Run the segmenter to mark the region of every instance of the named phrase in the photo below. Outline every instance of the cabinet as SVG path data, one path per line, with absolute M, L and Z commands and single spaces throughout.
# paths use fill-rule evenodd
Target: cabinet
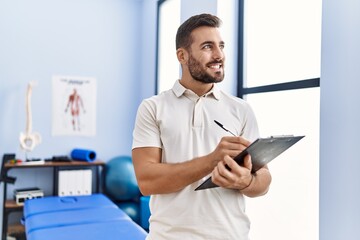
M 6 240 L 8 229 L 8 218 L 10 213 L 17 211 L 22 211 L 23 206 L 16 204 L 15 200 L 7 199 L 7 184 L 12 181 L 10 176 L 9 178 L 8 172 L 12 169 L 20 169 L 25 170 L 31 168 L 53 168 L 53 195 L 57 195 L 58 183 L 58 174 L 59 170 L 85 169 L 91 168 L 95 173 L 95 192 L 100 192 L 100 184 L 104 181 L 101 181 L 100 176 L 101 171 L 105 164 L 103 161 L 97 160 L 92 162 L 79 161 L 63 162 L 52 162 L 38 163 L 34 162 L 16 163 L 3 163 L 1 171 L 2 173 L 1 180 L 3 183 L 3 212 L 2 235 L 2 240 Z

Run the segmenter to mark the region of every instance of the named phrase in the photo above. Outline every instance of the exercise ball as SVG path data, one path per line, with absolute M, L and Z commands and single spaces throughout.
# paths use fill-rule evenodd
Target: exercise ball
M 113 200 L 118 201 L 125 201 L 130 200 L 137 199 L 141 196 L 138 186 L 131 157 L 127 156 L 120 156 L 114 158 L 110 160 L 106 163 L 105 176 L 105 186 L 106 192 Z
M 150 200 L 150 196 L 141 196 L 140 199 L 140 226 L 146 230 L 150 229 L 149 228 L 149 219 L 151 214 L 150 211 L 149 204 Z
M 134 202 L 120 202 L 115 204 L 121 209 L 135 222 L 139 224 L 140 222 L 140 207 L 138 203 Z

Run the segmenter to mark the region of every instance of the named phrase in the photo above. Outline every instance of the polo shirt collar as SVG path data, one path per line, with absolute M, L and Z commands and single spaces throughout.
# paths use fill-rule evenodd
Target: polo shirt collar
M 172 89 L 175 95 L 178 97 L 182 96 L 188 89 L 187 89 L 179 83 L 180 80 L 176 80 L 174 84 Z M 209 96 L 212 95 L 215 99 L 219 100 L 220 98 L 220 90 L 217 84 L 213 84 L 213 88 L 207 93 L 206 92 L 205 96 Z

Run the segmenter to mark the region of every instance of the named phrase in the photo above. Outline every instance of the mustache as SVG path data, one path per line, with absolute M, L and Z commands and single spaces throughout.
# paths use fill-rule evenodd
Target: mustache
M 207 65 L 212 64 L 223 64 L 223 60 L 214 60 L 216 61 L 208 62 Z

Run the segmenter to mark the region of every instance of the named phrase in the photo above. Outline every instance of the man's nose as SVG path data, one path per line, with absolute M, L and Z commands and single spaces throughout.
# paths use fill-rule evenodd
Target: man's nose
M 217 60 L 223 60 L 225 56 L 222 48 L 218 47 L 217 47 L 215 48 L 214 49 L 213 54 L 213 58 Z

